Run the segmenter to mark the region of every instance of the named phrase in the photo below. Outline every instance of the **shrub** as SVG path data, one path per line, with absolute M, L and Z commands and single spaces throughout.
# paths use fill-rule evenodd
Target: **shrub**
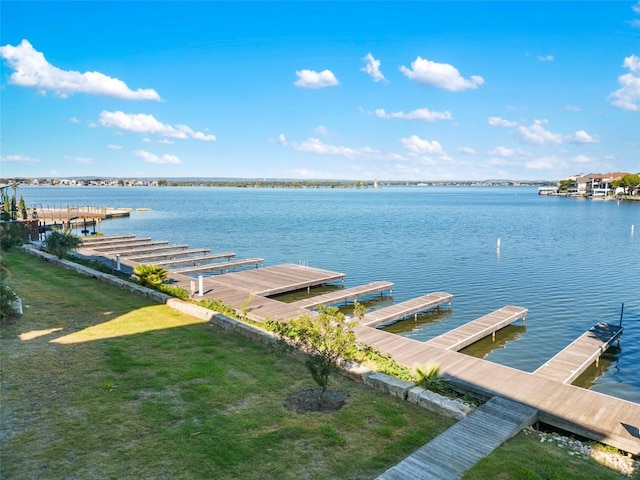
M 437 393 L 447 393 L 449 389 L 446 378 L 439 375 L 439 365 L 435 363 L 428 363 L 425 367 L 417 366 L 415 367 L 414 378 L 416 383 L 421 386 Z
M 67 257 L 71 251 L 75 251 L 80 247 L 82 242 L 79 237 L 72 233 L 70 229 L 62 231 L 55 230 L 48 234 L 43 243 L 43 247 L 47 252 L 57 256 L 58 258 L 63 259 Z
M 17 299 L 17 295 L 9 285 L 8 282 L 8 271 L 4 265 L 4 261 L 0 258 L 0 324 L 4 324 L 6 320 L 12 317 L 16 314 L 15 303 Z
M 135 267 L 133 271 L 135 277 L 141 285 L 156 289 L 165 282 L 168 276 L 167 270 L 157 265 L 150 265 L 142 264 Z
M 5 251 L 10 249 L 15 246 L 21 246 L 24 242 L 21 233 L 21 229 L 19 224 L 15 222 L 7 222 L 0 225 L 0 245 L 1 249 Z

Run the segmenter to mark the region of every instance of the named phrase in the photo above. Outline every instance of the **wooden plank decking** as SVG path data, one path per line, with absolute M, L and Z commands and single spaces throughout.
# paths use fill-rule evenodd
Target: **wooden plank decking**
M 383 281 L 379 281 L 364 285 L 336 291 L 330 292 L 294 302 L 291 303 L 297 307 L 311 309 L 323 305 L 334 305 L 341 302 L 352 301 L 373 294 L 393 290 L 394 283 Z
M 172 270 L 173 272 L 181 274 L 191 274 L 212 272 L 221 271 L 226 271 L 236 267 L 252 265 L 258 266 L 264 263 L 264 258 L 251 258 L 249 259 L 244 259 L 196 266 Z
M 108 253 L 115 254 L 119 254 L 123 257 L 130 257 L 135 256 L 139 254 L 157 252 L 165 252 L 174 250 L 187 249 L 189 245 L 183 244 L 169 244 L 171 245 L 161 246 L 139 247 L 130 249 L 124 248 L 118 251 Z
M 527 309 L 515 306 L 505 306 L 495 311 L 447 332 L 441 335 L 427 341 L 428 344 L 451 351 L 458 351 L 489 335 L 494 335 L 495 332 L 509 325 L 519 319 L 524 319 L 528 311 Z
M 92 249 L 98 252 L 105 253 L 118 251 L 124 251 L 141 247 L 150 247 L 155 246 L 166 245 L 170 242 L 166 241 L 136 240 L 135 242 L 117 243 L 97 246 Z
M 108 239 L 103 241 L 95 242 L 88 242 L 91 244 L 89 246 L 96 249 L 111 246 L 126 245 L 138 243 L 147 243 L 152 241 L 152 238 L 148 237 L 125 237 L 127 238 L 112 239 Z
M 535 423 L 537 416 L 537 410 L 513 401 L 499 397 L 494 397 L 463 419 L 435 438 L 408 457 L 378 477 L 379 480 L 430 480 L 434 479 L 449 480 L 457 479 L 476 463 L 522 429 Z
M 215 260 L 226 259 L 230 259 L 235 257 L 235 253 L 229 252 L 224 253 L 208 254 L 207 255 L 183 257 L 183 258 L 169 260 L 159 261 L 153 263 L 158 266 L 169 267 L 184 265 L 191 265 L 195 266 L 202 263 L 206 263 L 211 262 Z
M 442 292 L 435 292 L 403 302 L 399 303 L 365 314 L 364 318 L 361 324 L 365 326 L 373 327 L 401 319 L 419 313 L 446 303 L 452 303 L 453 295 Z
M 576 380 L 593 362 L 597 360 L 622 333 L 622 327 L 601 322 L 597 324 L 536 370 L 534 374 L 562 383 L 570 384 Z
M 523 371 L 441 348 L 374 328 L 360 326 L 355 330 L 358 340 L 378 349 L 381 353 L 390 355 L 401 364 L 411 368 L 431 362 L 439 363 L 441 374 L 446 375 L 454 386 L 481 397 L 488 398 L 498 395 L 535 408 L 539 411 L 539 420 L 578 435 L 619 448 L 635 455 L 640 455 L 640 441 L 637 430 L 640 420 L 640 404 L 609 396 L 593 391 L 565 384 Z
M 174 259 L 205 253 L 209 253 L 211 250 L 207 248 L 200 248 L 196 249 L 191 249 L 165 253 L 148 254 L 131 257 L 128 258 L 133 261 L 159 260 L 166 259 Z
M 82 240 L 83 245 L 89 246 L 92 245 L 119 239 L 132 239 L 136 237 L 135 235 L 131 234 L 120 234 L 118 235 L 108 235 L 88 237 L 83 237 Z

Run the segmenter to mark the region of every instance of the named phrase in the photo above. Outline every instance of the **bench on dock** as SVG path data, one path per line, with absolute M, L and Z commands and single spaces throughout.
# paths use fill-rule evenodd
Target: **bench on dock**
M 352 301 L 365 296 L 386 291 L 392 291 L 394 283 L 383 281 L 378 281 L 364 285 L 330 292 L 309 298 L 300 300 L 293 303 L 296 307 L 310 309 L 323 305 L 333 305 L 342 302 Z
M 601 322 L 590 329 L 536 370 L 533 374 L 566 384 L 572 384 L 593 362 L 598 362 L 599 358 L 622 333 L 623 327 Z
M 402 319 L 412 315 L 416 316 L 420 313 L 443 304 L 451 304 L 454 295 L 443 292 L 435 292 L 403 302 L 379 309 L 364 315 L 361 325 L 370 327 L 374 327 Z
M 427 341 L 426 344 L 447 350 L 458 351 L 491 334 L 495 340 L 495 332 L 509 325 L 519 319 L 524 320 L 528 311 L 527 309 L 515 306 L 506 306 L 463 325 Z
M 252 265 L 258 266 L 264 263 L 264 258 L 249 258 L 251 259 L 238 260 L 211 264 L 177 269 L 171 271 L 172 273 L 181 274 L 189 274 L 222 271 L 226 271 L 233 268 L 238 267 Z

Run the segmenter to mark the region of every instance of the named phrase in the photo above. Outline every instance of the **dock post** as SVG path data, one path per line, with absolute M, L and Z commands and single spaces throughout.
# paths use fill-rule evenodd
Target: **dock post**
M 203 295 L 203 277 L 204 276 L 200 275 L 198 277 L 198 294 L 201 298 Z
M 619 325 L 620 329 L 622 327 L 623 315 L 624 307 L 624 303 L 622 303 L 621 307 L 620 318 Z
M 121 271 L 120 254 L 116 254 L 116 271 Z

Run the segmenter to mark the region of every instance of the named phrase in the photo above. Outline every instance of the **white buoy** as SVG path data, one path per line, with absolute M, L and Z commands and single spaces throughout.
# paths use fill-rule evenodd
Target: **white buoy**
M 500 237 L 497 238 L 496 247 L 498 249 L 500 249 L 501 245 L 501 241 Z
M 203 277 L 204 276 L 200 275 L 198 277 L 198 288 L 199 286 L 198 294 L 199 296 L 203 296 Z
M 635 226 L 633 223 L 631 226 L 631 235 L 634 235 L 634 230 Z
M 120 254 L 116 254 L 116 271 L 121 271 Z

